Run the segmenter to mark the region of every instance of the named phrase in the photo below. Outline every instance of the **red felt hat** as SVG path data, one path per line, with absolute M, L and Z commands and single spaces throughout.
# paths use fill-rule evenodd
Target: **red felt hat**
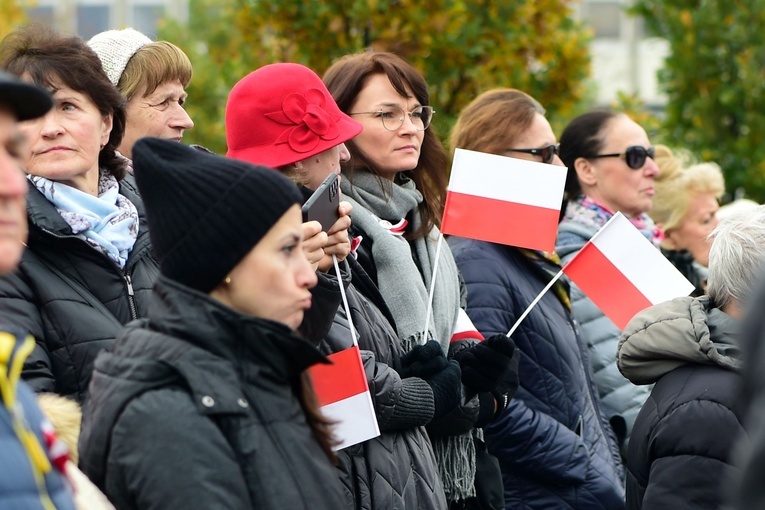
M 226 137 L 228 149 L 227 156 L 256 164 L 278 167 L 297 162 L 318 154 L 353 138 L 362 131 L 363 126 L 341 111 L 318 75 L 303 65 L 292 63 L 278 63 L 262 67 L 244 77 L 234 86 L 229 95 L 225 113 Z

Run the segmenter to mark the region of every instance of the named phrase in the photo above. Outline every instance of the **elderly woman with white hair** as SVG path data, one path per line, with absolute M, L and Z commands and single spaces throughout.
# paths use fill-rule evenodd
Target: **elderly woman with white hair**
M 623 331 L 617 356 L 619 370 L 634 384 L 656 384 L 637 418 L 629 447 L 627 466 L 627 508 L 631 510 L 643 508 L 660 509 L 717 509 L 721 502 L 721 482 L 731 465 L 731 451 L 735 442 L 744 434 L 737 400 L 741 383 L 740 320 L 749 303 L 765 259 L 765 205 L 755 210 L 735 215 L 720 223 L 710 236 L 709 270 L 707 296 L 681 297 L 649 308 L 636 315 Z

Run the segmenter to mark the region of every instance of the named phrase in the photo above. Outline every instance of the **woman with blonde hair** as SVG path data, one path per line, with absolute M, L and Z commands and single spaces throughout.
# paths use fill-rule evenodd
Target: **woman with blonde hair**
M 663 145 L 656 145 L 655 150 L 655 160 L 662 173 L 655 179 L 655 194 L 649 215 L 664 232 L 664 237 L 661 243 L 662 253 L 695 285 L 694 296 L 699 296 L 705 293 L 706 280 L 710 243 L 707 238 L 718 224 L 717 212 L 719 208 L 718 201 L 725 189 L 723 176 L 719 166 L 713 162 L 693 163 L 692 156 L 686 151 L 674 151 Z

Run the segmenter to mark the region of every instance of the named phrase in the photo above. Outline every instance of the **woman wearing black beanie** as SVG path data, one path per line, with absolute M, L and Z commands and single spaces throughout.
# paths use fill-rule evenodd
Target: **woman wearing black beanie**
M 302 249 L 301 195 L 292 183 L 273 170 L 203 153 L 173 142 L 143 138 L 134 147 L 135 176 L 146 206 L 152 241 L 161 266 L 148 319 L 131 324 L 119 336 L 112 351 L 98 356 L 80 436 L 81 467 L 120 509 L 181 508 L 335 509 L 342 506 L 339 483 L 333 471 L 329 426 L 319 413 L 303 371 L 314 363 L 326 361 L 309 342 L 293 334 L 311 303 L 310 290 L 317 278 Z

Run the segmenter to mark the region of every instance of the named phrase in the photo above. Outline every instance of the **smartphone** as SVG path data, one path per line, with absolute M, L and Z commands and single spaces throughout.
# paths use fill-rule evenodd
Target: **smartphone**
M 339 179 L 337 173 L 331 173 L 314 192 L 304 204 L 302 208 L 303 222 L 318 220 L 326 233 L 339 218 L 338 210 L 340 198 Z

